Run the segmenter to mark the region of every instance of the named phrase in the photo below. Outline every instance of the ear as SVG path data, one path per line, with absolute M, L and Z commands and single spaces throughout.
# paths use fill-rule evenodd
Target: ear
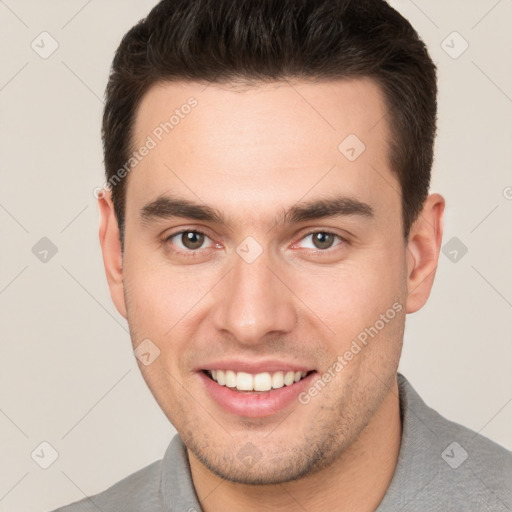
M 100 220 L 99 237 L 103 256 L 103 260 L 107 279 L 112 299 L 118 311 L 123 317 L 127 318 L 123 281 L 123 266 L 120 236 L 118 224 L 115 214 L 110 190 L 104 190 L 98 199 L 100 214 Z
M 418 218 L 411 227 L 406 252 L 408 279 L 408 294 L 406 304 L 406 313 L 413 313 L 422 308 L 428 299 L 432 288 L 437 267 L 443 232 L 443 216 L 445 204 L 444 198 L 438 194 L 430 194 L 426 200 Z

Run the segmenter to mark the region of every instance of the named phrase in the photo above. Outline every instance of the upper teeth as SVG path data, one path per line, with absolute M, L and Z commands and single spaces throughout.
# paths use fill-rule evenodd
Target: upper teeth
M 212 370 L 208 372 L 214 380 L 220 385 L 235 388 L 240 391 L 267 391 L 271 389 L 277 389 L 286 385 L 290 385 L 306 376 L 307 372 L 295 371 L 289 371 L 287 372 L 279 371 L 271 373 L 267 372 L 259 373 L 254 375 L 244 372 L 235 372 L 231 370 Z

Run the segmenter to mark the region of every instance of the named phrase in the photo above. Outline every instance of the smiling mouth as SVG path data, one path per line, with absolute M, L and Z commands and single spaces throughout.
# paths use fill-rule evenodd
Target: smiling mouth
M 307 372 L 303 371 L 288 371 L 264 372 L 256 374 L 252 374 L 245 372 L 237 372 L 230 370 L 203 370 L 204 374 L 221 386 L 227 387 L 235 391 L 250 393 L 262 393 L 281 388 L 285 386 L 291 386 L 314 372 L 313 370 Z

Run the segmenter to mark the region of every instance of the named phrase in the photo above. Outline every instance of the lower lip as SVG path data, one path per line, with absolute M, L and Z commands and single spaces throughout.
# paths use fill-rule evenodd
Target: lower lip
M 202 372 L 198 372 L 199 377 L 202 379 L 207 391 L 214 400 L 228 413 L 240 416 L 256 418 L 270 416 L 282 411 L 293 402 L 298 402 L 298 395 L 308 387 L 317 372 L 313 372 L 301 380 L 289 386 L 284 386 L 278 389 L 272 389 L 267 392 L 240 392 L 219 384 Z

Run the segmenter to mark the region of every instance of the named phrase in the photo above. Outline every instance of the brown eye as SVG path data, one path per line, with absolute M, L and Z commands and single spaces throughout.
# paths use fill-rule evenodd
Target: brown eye
M 204 244 L 205 236 L 204 234 L 199 232 L 193 231 L 186 231 L 181 234 L 181 241 L 184 247 L 191 250 L 199 249 Z
M 321 232 L 317 232 L 312 234 L 312 241 L 316 249 L 328 249 L 333 245 L 335 237 L 332 233 Z

